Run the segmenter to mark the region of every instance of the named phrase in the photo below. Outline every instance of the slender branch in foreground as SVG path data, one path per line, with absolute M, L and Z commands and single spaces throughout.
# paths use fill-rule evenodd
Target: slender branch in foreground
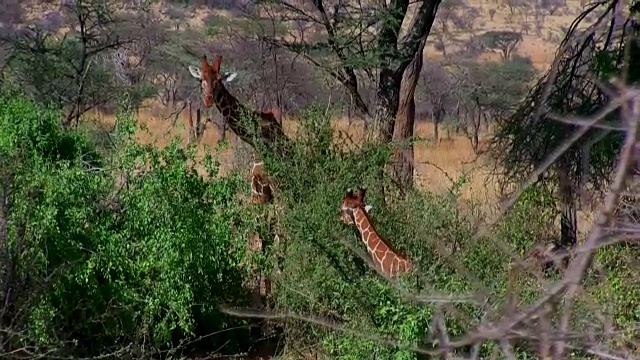
M 563 282 L 567 288 L 567 293 L 565 299 L 565 310 L 561 319 L 560 328 L 561 333 L 565 333 L 568 329 L 575 297 L 580 287 L 580 283 L 592 261 L 597 243 L 605 236 L 605 230 L 611 223 L 615 210 L 620 198 L 620 194 L 624 189 L 628 179 L 635 168 L 638 155 L 638 149 L 640 113 L 640 90 L 629 90 L 622 88 L 621 91 L 625 100 L 622 106 L 622 115 L 629 128 L 621 154 L 621 158 L 611 188 L 604 201 L 604 205 L 598 216 L 597 221 L 582 247 L 589 250 L 580 253 L 571 263 L 565 274 Z M 554 359 L 559 359 L 563 356 L 565 344 L 562 340 L 555 345 Z

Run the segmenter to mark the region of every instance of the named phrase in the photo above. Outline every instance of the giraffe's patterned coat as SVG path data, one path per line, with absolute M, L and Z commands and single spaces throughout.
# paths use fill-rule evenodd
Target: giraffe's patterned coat
M 412 271 L 412 265 L 408 258 L 398 253 L 391 248 L 377 232 L 370 220 L 368 214 L 370 207 L 364 204 L 365 188 L 360 188 L 357 196 L 349 188 L 344 198 L 341 207 L 341 220 L 348 224 L 354 224 L 357 228 L 365 245 L 376 267 L 384 274 L 389 277 L 396 277 L 400 272 L 409 273 Z
M 259 162 L 255 162 L 252 167 L 251 174 L 251 185 L 252 197 L 254 204 L 267 204 L 273 202 L 273 190 L 269 182 L 264 173 L 263 167 L 263 163 Z
M 287 139 L 280 121 L 281 114 L 276 108 L 266 112 L 256 111 L 243 104 L 225 88 L 224 82 L 228 82 L 235 78 L 236 73 L 221 73 L 220 68 L 222 60 L 222 56 L 218 55 L 215 57 L 213 63 L 209 64 L 204 54 L 201 60 L 201 69 L 190 66 L 189 70 L 192 76 L 198 79 L 201 83 L 203 103 L 205 107 L 209 108 L 215 105 L 233 132 L 246 142 L 251 143 L 254 135 L 250 127 L 243 123 L 240 119 L 244 116 L 254 116 L 257 120 L 257 129 L 261 138 L 270 144 L 282 139 Z

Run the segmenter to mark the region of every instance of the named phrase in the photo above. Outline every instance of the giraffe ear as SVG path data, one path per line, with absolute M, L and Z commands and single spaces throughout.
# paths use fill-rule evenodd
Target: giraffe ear
M 349 187 L 346 191 L 346 194 L 350 196 L 354 195 L 353 194 L 353 190 L 350 188 Z
M 363 201 L 366 193 L 366 188 L 362 187 L 360 187 L 358 193 L 358 199 L 362 201 Z
M 364 208 L 367 213 L 370 213 L 370 211 L 372 208 L 372 206 L 370 205 L 366 205 Z
M 221 81 L 227 83 L 231 82 L 236 78 L 237 74 L 236 72 L 232 72 L 228 73 L 225 73 Z
M 194 78 L 201 79 L 201 70 L 193 66 L 189 66 L 188 68 L 190 73 Z
M 219 73 L 222 57 L 221 55 L 216 55 L 213 62 L 211 66 L 213 71 L 214 72 Z

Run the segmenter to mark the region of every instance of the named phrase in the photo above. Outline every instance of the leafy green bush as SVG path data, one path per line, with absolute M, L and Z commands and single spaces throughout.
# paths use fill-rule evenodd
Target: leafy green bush
M 276 198 L 281 207 L 279 235 L 282 241 L 266 249 L 272 264 L 277 264 L 280 272 L 272 272 L 276 291 L 274 295 L 276 311 L 291 312 L 306 316 L 319 316 L 344 323 L 352 330 L 371 336 L 392 336 L 400 341 L 400 349 L 365 340 L 358 336 L 332 332 L 325 329 L 300 323 L 288 323 L 288 332 L 294 341 L 322 342 L 323 351 L 338 359 L 370 358 L 372 353 L 381 358 L 410 359 L 417 355 L 404 347 L 421 345 L 435 310 L 405 298 L 406 292 L 429 297 L 431 289 L 461 294 L 470 289 L 468 283 L 437 252 L 434 243 L 441 242 L 448 248 L 456 241 L 465 241 L 471 235 L 471 225 L 456 208 L 456 196 L 441 196 L 413 191 L 407 199 L 389 199 L 386 205 L 379 189 L 393 185 L 387 177 L 378 174 L 388 158 L 391 148 L 367 143 L 354 145 L 359 149 L 346 151 L 329 125 L 329 115 L 322 109 L 312 106 L 301 119 L 301 125 L 292 146 L 294 154 L 288 160 L 266 157 L 267 171 L 277 182 Z M 346 189 L 365 185 L 369 190 L 366 203 L 373 205 L 372 220 L 379 231 L 398 250 L 408 254 L 422 277 L 406 276 L 395 286 L 382 279 L 358 255 L 358 251 L 367 255 L 355 228 L 344 225 L 339 219 L 338 210 Z M 460 322 L 450 318 L 453 333 L 461 334 L 463 330 Z
M 379 172 L 391 152 L 389 147 L 363 143 L 354 151 L 346 151 L 320 108 L 312 106 L 305 115 L 288 159 L 264 156 L 268 174 L 275 179 L 277 206 L 245 206 L 236 194 L 249 189 L 238 174 L 220 178 L 215 154 L 204 161 L 207 177 L 198 176 L 193 169 L 195 148 L 181 149 L 177 141 L 162 150 L 134 142 L 136 123 L 129 113 L 120 113 L 110 147 L 97 147 L 86 132 L 62 130 L 59 112 L 38 106 L 13 93 L 0 96 L 0 176 L 11 179 L 7 255 L 13 272 L 11 304 L 0 326 L 20 335 L 10 339 L 13 346 L 32 346 L 34 352 L 46 351 L 85 356 L 110 352 L 126 347 L 162 349 L 206 334 L 247 323 L 242 319 L 226 317 L 217 310 L 221 303 L 247 307 L 250 297 L 242 284 L 252 267 L 259 266 L 274 281 L 273 311 L 325 318 L 345 324 L 350 334 L 301 321 L 287 321 L 287 341 L 320 344 L 317 350 L 337 359 L 387 358 L 392 359 L 418 359 L 410 347 L 435 345 L 437 341 L 427 336 L 441 305 L 425 300 L 437 293 L 460 297 L 486 290 L 485 304 L 453 303 L 456 313 L 444 310 L 450 336 L 460 336 L 475 326 L 488 311 L 502 309 L 509 289 L 529 303 L 545 288 L 527 275 L 510 288 L 511 258 L 499 243 L 519 253 L 547 237 L 555 213 L 550 193 L 538 188 L 529 189 L 495 228 L 491 237 L 474 239 L 475 225 L 483 218 L 481 211 L 463 212 L 458 190 L 464 178 L 445 196 L 415 190 L 402 199 L 388 191 L 385 200 L 380 190 L 393 184 Z M 628 341 L 638 334 L 632 330 L 640 315 L 636 294 L 640 288 L 633 279 L 633 248 L 622 246 L 602 249 L 596 258 L 603 272 L 592 272 L 584 288 L 611 313 Z M 369 187 L 367 203 L 374 206 L 370 216 L 380 234 L 412 260 L 416 272 L 393 284 L 379 277 L 358 255 L 367 256 L 356 229 L 340 222 L 338 210 L 346 188 Z M 251 337 L 236 331 L 212 337 L 203 346 L 208 350 L 228 343 L 239 346 Z M 249 257 L 245 250 L 248 231 L 257 231 L 267 245 L 265 255 Z M 585 301 L 579 300 L 577 325 L 593 317 Z M 375 337 L 392 337 L 398 341 L 393 347 Z M 523 346 L 516 347 L 521 357 L 531 356 Z M 487 343 L 480 352 L 488 356 L 493 346 Z M 4 266 L 0 271 L 4 279 L 10 267 Z
M 623 344 L 630 344 L 640 338 L 640 331 L 637 325 L 640 321 L 640 281 L 637 276 L 638 269 L 637 265 L 638 247 L 630 244 L 617 244 L 600 250 L 596 253 L 596 267 L 602 271 L 592 271 L 588 279 L 589 285 L 588 289 L 589 293 L 596 301 L 602 312 L 612 318 L 614 326 L 620 329 L 619 344 L 610 344 L 619 347 Z M 581 316 L 582 320 L 593 319 L 595 315 L 589 306 L 593 304 L 585 304 Z
M 554 194 L 548 189 L 541 187 L 530 187 L 522 194 L 516 203 L 512 206 L 498 226 L 496 235 L 512 247 L 517 254 L 524 256 L 526 252 L 538 243 L 546 242 L 552 239 L 554 231 L 554 220 L 559 214 L 555 207 Z
M 416 302 L 405 294 L 410 293 L 416 298 L 433 296 L 434 291 L 460 297 L 482 290 L 488 302 L 481 307 L 471 303 L 455 304 L 458 315 L 446 314 L 445 319 L 451 336 L 461 336 L 471 329 L 490 311 L 502 311 L 510 291 L 527 304 L 536 299 L 546 288 L 527 272 L 513 273 L 512 254 L 522 255 L 537 243 L 548 241 L 552 237 L 556 212 L 552 193 L 545 189 L 534 187 L 526 191 L 488 236 L 478 239 L 472 237 L 476 224 L 483 220 L 482 211 L 463 212 L 457 184 L 445 196 L 415 190 L 402 200 L 388 193 L 385 205 L 380 189 L 391 184 L 378 173 L 389 153 L 389 148 L 366 143 L 356 144 L 356 151 L 344 151 L 343 147 L 334 145 L 341 138 L 329 127 L 328 116 L 321 109 L 312 107 L 301 119 L 302 125 L 293 143 L 294 154 L 288 159 L 266 158 L 267 172 L 275 178 L 277 185 L 276 198 L 281 208 L 278 212 L 280 242 L 267 248 L 267 259 L 275 285 L 275 311 L 322 318 L 344 324 L 350 332 L 340 332 L 298 321 L 288 321 L 288 340 L 320 344 L 322 352 L 339 359 L 385 358 L 394 359 L 413 359 L 419 357 L 407 347 L 433 345 L 424 341 L 439 306 Z M 367 255 L 355 229 L 340 222 L 338 209 L 346 188 L 361 186 L 369 188 L 367 203 L 374 206 L 370 216 L 378 231 L 397 249 L 408 254 L 417 271 L 393 285 L 379 277 L 357 254 Z M 607 291 L 617 294 L 622 307 L 630 304 L 618 287 L 606 286 Z M 389 346 L 372 338 L 389 336 L 397 340 L 397 346 Z M 533 356 L 528 347 L 518 345 L 517 350 L 522 358 Z M 627 319 L 632 319 L 631 312 L 620 307 L 616 310 Z M 487 356 L 494 347 L 487 343 L 480 351 Z M 513 284 L 508 280 L 513 276 L 517 281 Z
M 14 280 L 29 297 L 13 315 L 22 317 L 19 338 L 12 341 L 42 349 L 72 350 L 77 355 L 93 355 L 131 345 L 148 343 L 159 348 L 215 330 L 225 329 L 244 321 L 224 316 L 217 310 L 220 303 L 248 304 L 248 295 L 241 285 L 245 271 L 239 264 L 244 255 L 248 215 L 239 204 L 235 194 L 246 186 L 239 176 L 220 178 L 217 174 L 217 164 L 211 157 L 207 163 L 208 179 L 203 178 L 187 165 L 193 158 L 194 152 L 180 149 L 177 142 L 163 150 L 137 144 L 132 137 L 135 124 L 129 115 L 119 114 L 116 148 L 110 155 L 98 155 L 85 133 L 63 131 L 58 111 L 45 109 L 14 94 L 0 96 L 0 158 L 1 172 L 12 179 L 9 201 L 8 249 L 17 270 Z M 210 339 L 211 346 L 232 339 L 242 339 L 237 333 Z

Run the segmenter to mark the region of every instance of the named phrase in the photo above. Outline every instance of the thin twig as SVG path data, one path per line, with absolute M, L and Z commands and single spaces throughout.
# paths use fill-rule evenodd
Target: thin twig
M 605 233 L 604 229 L 611 223 L 619 198 L 620 192 L 624 190 L 627 180 L 633 169 L 638 155 L 638 145 L 640 114 L 640 91 L 621 89 L 624 95 L 620 97 L 626 99 L 622 106 L 623 117 L 628 123 L 629 129 L 622 149 L 620 162 L 610 191 L 605 199 L 603 208 L 600 212 L 596 223 L 584 244 L 585 248 L 594 248 Z M 571 263 L 565 274 L 564 282 L 568 290 L 565 299 L 565 308 L 560 325 L 560 333 L 567 332 L 572 311 L 571 311 L 575 297 L 579 289 L 579 284 L 592 260 L 595 250 L 591 249 L 580 253 Z M 563 341 L 558 341 L 555 348 L 554 359 L 560 359 L 563 355 L 565 345 Z

